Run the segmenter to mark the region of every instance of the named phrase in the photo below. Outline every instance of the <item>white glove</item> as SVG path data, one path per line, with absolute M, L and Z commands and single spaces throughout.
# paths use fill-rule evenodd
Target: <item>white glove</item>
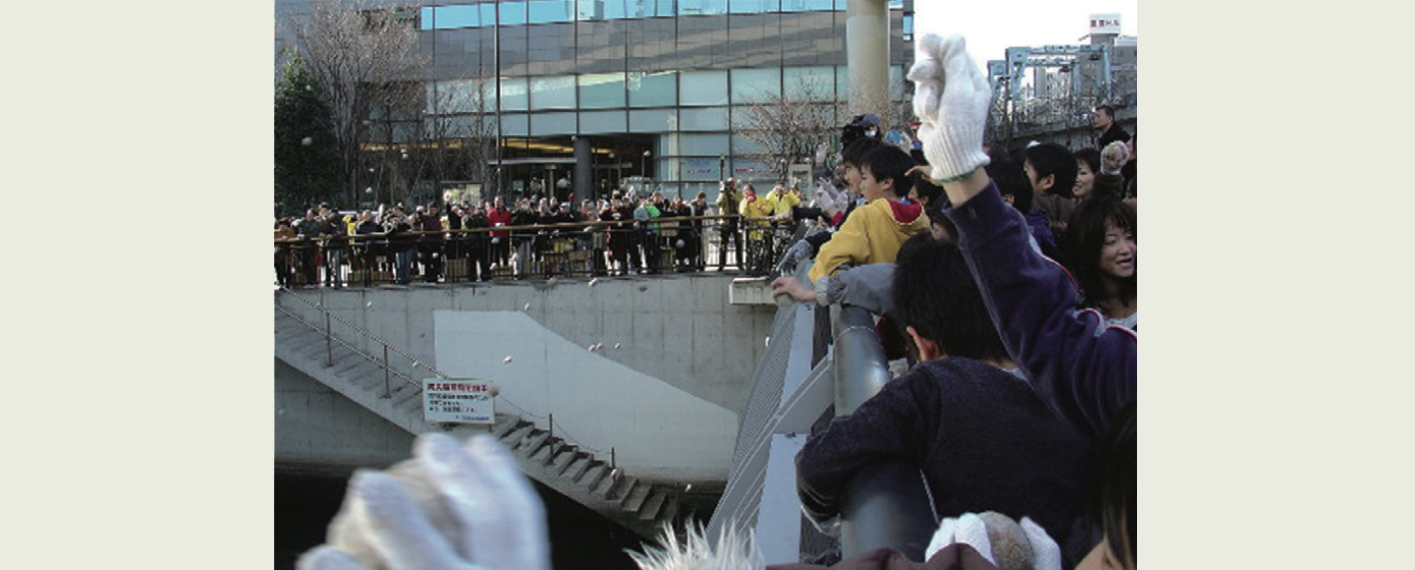
M 818 186 L 813 193 L 813 197 L 816 204 L 819 208 L 827 214 L 833 216 L 838 207 L 834 199 L 824 190 Z
M 1031 570 L 1061 570 L 1060 549 L 1041 527 L 1025 516 L 1019 525 L 1004 515 L 990 512 L 981 515 L 969 513 L 956 518 L 944 518 L 926 550 L 925 562 L 949 544 L 962 543 L 970 546 L 990 562 L 1001 567 L 1015 567 L 1019 564 L 1030 563 Z M 988 524 L 983 517 L 992 523 L 992 534 L 997 540 L 990 539 Z
M 818 206 L 824 211 L 831 216 L 848 205 L 848 203 L 844 198 L 841 191 L 837 190 L 829 181 L 821 180 L 818 184 L 813 194 Z
M 345 503 L 330 525 L 328 544 L 309 551 L 299 559 L 298 570 L 549 570 L 549 549 L 543 505 L 506 450 L 490 436 L 478 435 L 462 446 L 445 434 L 424 434 L 414 444 L 415 459 L 398 464 L 387 473 L 360 469 L 351 480 Z
M 1101 153 L 1101 174 L 1118 175 L 1129 159 L 1129 151 L 1128 147 L 1124 141 L 1113 141 L 1104 148 Z
M 933 33 L 927 33 L 918 38 L 918 60 L 909 71 L 908 78 L 915 82 L 914 111 L 921 121 L 918 133 L 926 157 L 934 171 L 933 178 L 945 180 L 957 178 L 987 164 L 990 160 L 982 151 L 983 134 L 991 97 L 991 90 L 986 79 L 967 52 L 964 38 L 957 34 L 944 39 Z

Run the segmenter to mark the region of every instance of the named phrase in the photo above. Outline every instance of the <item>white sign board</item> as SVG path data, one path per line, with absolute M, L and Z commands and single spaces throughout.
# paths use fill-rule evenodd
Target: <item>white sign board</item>
M 424 420 L 431 423 L 450 423 L 495 424 L 493 401 L 490 386 L 492 381 L 483 379 L 441 379 L 429 378 L 423 380 L 423 396 Z
M 1107 14 L 1091 14 L 1089 22 L 1089 34 L 1121 34 L 1121 15 L 1117 13 L 1109 13 Z

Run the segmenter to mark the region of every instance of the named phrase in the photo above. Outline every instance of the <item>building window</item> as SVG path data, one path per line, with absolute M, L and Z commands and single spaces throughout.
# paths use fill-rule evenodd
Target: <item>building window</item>
M 530 82 L 530 99 L 531 108 L 535 110 L 552 109 L 575 109 L 576 93 L 576 78 L 572 76 L 552 76 L 550 77 L 531 77 Z
M 681 92 L 680 99 L 682 105 L 724 105 L 728 103 L 727 88 L 727 70 L 706 70 L 704 71 L 682 71 L 681 76 Z
M 687 109 L 680 109 L 679 129 L 683 131 L 724 131 L 728 129 L 728 112 L 726 107 Z
M 656 73 L 634 72 L 628 73 L 628 102 L 630 107 L 663 107 L 676 105 L 677 99 L 677 72 L 670 72 Z
M 795 101 L 812 101 L 821 102 L 832 101 L 836 100 L 835 85 L 835 68 L 831 66 L 814 66 L 812 67 L 789 67 L 783 69 L 783 89 L 785 97 Z
M 779 0 L 730 0 L 729 6 L 731 13 L 737 14 L 756 13 L 775 12 L 780 10 L 780 5 Z
M 501 99 L 501 106 L 502 110 L 508 110 L 523 111 L 529 109 L 529 101 L 526 78 L 502 78 L 500 87 Z
M 527 5 L 527 22 L 531 24 L 569 22 L 575 20 L 575 0 L 531 0 Z
M 726 0 L 679 0 L 678 14 L 687 16 L 696 15 L 719 15 L 726 14 L 728 6 Z
M 789 12 L 822 11 L 830 11 L 835 9 L 834 0 L 781 0 L 781 12 Z
M 579 102 L 580 108 L 588 109 L 605 108 L 621 108 L 625 106 L 625 77 L 623 73 L 609 73 L 605 74 L 590 74 L 578 76 L 579 92 Z
M 586 112 L 580 113 L 580 134 L 620 134 L 626 132 L 625 111 L 601 111 L 599 112 Z
M 733 104 L 753 103 L 770 101 L 781 94 L 780 69 L 776 68 L 764 68 L 762 69 L 731 69 L 731 100 Z

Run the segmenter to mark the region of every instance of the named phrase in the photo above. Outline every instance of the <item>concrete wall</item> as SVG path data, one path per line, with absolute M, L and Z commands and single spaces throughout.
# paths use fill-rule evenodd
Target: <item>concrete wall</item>
M 730 276 L 667 276 L 650 279 L 636 278 L 562 279 L 557 281 L 394 288 L 295 291 L 306 303 L 277 292 L 277 302 L 323 325 L 313 303 L 452 377 L 491 377 L 504 386 L 506 398 L 544 426 L 543 416 L 554 412 L 558 428 L 588 447 L 604 450 L 614 446 L 617 460 L 636 477 L 650 478 L 725 480 L 740 414 L 745 410 L 755 369 L 762 356 L 776 307 L 729 305 Z M 358 342 L 371 354 L 382 355 L 382 347 L 335 321 L 335 335 Z M 498 412 L 520 413 L 512 407 L 498 407 Z M 591 352 L 587 348 L 596 343 L 604 349 Z
M 601 342 L 606 349 L 601 356 L 738 414 L 745 410 L 755 368 L 762 357 L 776 307 L 729 305 L 728 298 L 731 277 L 703 276 L 668 276 L 656 278 L 601 278 L 591 287 L 586 279 L 560 280 L 550 285 L 529 282 L 450 286 L 296 291 L 310 303 L 289 299 L 277 300 L 285 307 L 313 319 L 322 327 L 324 320 L 311 305 L 316 303 L 337 317 L 390 343 L 425 363 L 437 363 L 433 311 L 519 311 L 557 335 L 582 348 Z M 365 338 L 337 322 L 332 323 L 336 335 L 354 341 L 373 354 L 382 355 L 382 345 Z
M 275 395 L 275 468 L 279 473 L 337 476 L 344 476 L 358 467 L 383 468 L 410 457 L 414 435 L 382 418 L 276 358 L 274 367 Z

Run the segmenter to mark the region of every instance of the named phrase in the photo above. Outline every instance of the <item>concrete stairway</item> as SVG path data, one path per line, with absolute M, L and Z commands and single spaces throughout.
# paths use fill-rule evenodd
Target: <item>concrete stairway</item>
M 675 532 L 681 532 L 683 523 L 693 516 L 692 508 L 680 504 L 680 487 L 639 480 L 610 465 L 608 461 L 552 435 L 548 430 L 516 415 L 498 413 L 489 431 L 509 449 L 526 475 L 633 531 L 648 541 L 654 539 L 663 525 L 671 525 Z M 424 422 L 420 388 L 393 374 L 388 381 L 383 366 L 378 359 L 345 346 L 337 339 L 327 344 L 324 334 L 276 307 L 275 312 L 275 356 L 283 361 L 392 423 L 415 434 L 438 431 L 464 438 L 489 429 L 485 426 L 456 425 Z M 404 375 L 419 378 L 411 366 L 404 365 Z

